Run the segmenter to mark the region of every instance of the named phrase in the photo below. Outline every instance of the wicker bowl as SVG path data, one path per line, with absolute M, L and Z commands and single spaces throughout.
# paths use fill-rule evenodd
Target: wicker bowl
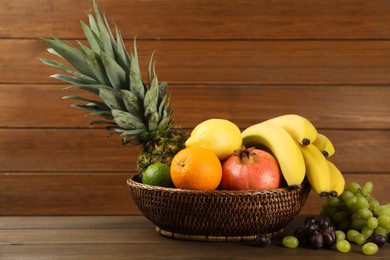
M 302 184 L 297 190 L 289 190 L 284 188 L 262 191 L 227 191 L 223 190 L 205 191 L 158 187 L 142 184 L 138 174 L 127 180 L 133 198 L 140 211 L 155 225 L 157 232 L 162 235 L 179 239 L 209 241 L 247 241 L 254 240 L 258 234 L 266 234 L 273 238 L 282 232 L 284 228 L 297 215 L 305 203 L 311 189 L 308 184 Z

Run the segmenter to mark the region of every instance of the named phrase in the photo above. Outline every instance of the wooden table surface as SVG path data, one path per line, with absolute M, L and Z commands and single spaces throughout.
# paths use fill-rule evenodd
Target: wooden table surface
M 268 259 L 297 259 L 303 257 L 310 259 L 390 259 L 390 243 L 386 244 L 377 254 L 369 258 L 361 253 L 360 246 L 354 245 L 348 254 L 339 253 L 335 248 L 318 250 L 306 248 L 290 249 L 282 247 L 280 238 L 273 239 L 272 244 L 264 248 L 255 247 L 253 242 L 199 242 L 178 240 L 161 236 L 155 231 L 155 227 L 143 216 L 76 216 L 72 217 L 0 217 L 0 260 L 17 259 L 136 259 L 142 258 L 147 259 L 251 259 L 255 258 Z M 285 234 L 292 234 L 293 230 L 303 223 L 304 216 L 297 216 L 285 230 Z

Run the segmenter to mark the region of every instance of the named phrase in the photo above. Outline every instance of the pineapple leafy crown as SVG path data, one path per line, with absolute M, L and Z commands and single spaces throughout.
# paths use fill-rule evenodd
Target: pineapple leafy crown
M 92 120 L 90 125 L 105 124 L 110 136 L 114 133 L 121 134 L 123 144 L 137 144 L 144 143 L 167 134 L 173 122 L 171 115 L 173 111 L 170 105 L 170 99 L 167 93 L 167 82 L 159 83 L 155 70 L 155 62 L 152 54 L 149 63 L 147 85 L 142 79 L 138 58 L 136 42 L 135 37 L 133 50 L 128 53 L 125 47 L 123 37 L 114 22 L 115 37 L 105 16 L 101 17 L 95 0 L 93 0 L 94 17 L 91 12 L 88 13 L 89 25 L 81 21 L 81 25 L 88 43 L 89 47 L 77 40 L 77 47 L 54 36 L 50 38 L 40 38 L 50 47 L 46 50 L 73 66 L 69 67 L 52 59 L 38 59 L 43 63 L 66 72 L 66 74 L 55 74 L 50 77 L 72 84 L 64 89 L 80 89 L 89 92 L 98 97 L 96 100 L 79 96 L 66 96 L 62 98 L 82 101 L 82 104 L 73 104 L 72 107 L 88 110 L 91 116 L 100 116 L 102 120 Z

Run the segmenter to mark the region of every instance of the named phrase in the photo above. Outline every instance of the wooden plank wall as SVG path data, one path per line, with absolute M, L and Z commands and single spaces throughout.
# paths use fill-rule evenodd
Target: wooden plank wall
M 390 1 L 372 0 L 327 0 L 276 1 L 270 0 L 97 0 L 101 10 L 111 22 L 115 20 L 130 47 L 136 34 L 142 67 L 145 74 L 149 55 L 156 49 L 156 68 L 160 80 L 169 82 L 176 127 L 189 130 L 203 120 L 212 117 L 231 119 L 242 128 L 280 114 L 297 113 L 305 116 L 333 140 L 337 151 L 332 160 L 344 171 L 347 181 L 355 180 L 361 183 L 371 179 L 375 185 L 375 195 L 383 202 L 388 201 L 390 181 L 390 11 Z M 138 149 L 121 146 L 118 137 L 107 138 L 105 129 L 90 128 L 84 112 L 72 108 L 61 97 L 72 93 L 60 90 L 66 86 L 48 77 L 56 71 L 39 63 L 36 58 L 47 57 L 45 46 L 36 38 L 54 36 L 71 41 L 84 37 L 78 20 L 86 20 L 85 11 L 91 9 L 92 3 L 87 0 L 1 0 L 0 8 L 0 215 L 72 215 L 139 214 L 129 194 L 125 181 L 134 173 Z M 301 214 L 318 214 L 323 200 L 312 193 Z

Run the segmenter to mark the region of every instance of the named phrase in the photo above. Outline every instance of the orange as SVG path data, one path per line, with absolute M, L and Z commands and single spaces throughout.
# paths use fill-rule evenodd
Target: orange
M 205 148 L 199 147 L 190 147 L 182 150 L 177 153 L 172 160 L 170 171 L 171 171 L 171 178 L 174 184 L 178 188 L 197 190 L 215 190 L 220 184 L 222 177 L 222 166 L 217 156 L 211 151 Z

